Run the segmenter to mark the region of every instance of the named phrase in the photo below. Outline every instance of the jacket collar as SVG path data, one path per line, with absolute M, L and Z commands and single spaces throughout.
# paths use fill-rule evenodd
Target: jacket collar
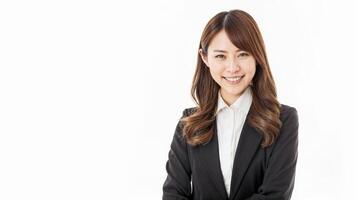
M 209 177 L 212 181 L 212 184 L 215 184 L 215 187 L 219 194 L 221 194 L 221 199 L 235 199 L 237 195 L 245 173 L 256 151 L 257 151 L 262 140 L 262 136 L 252 127 L 247 124 L 247 118 L 243 126 L 243 127 L 234 159 L 230 191 L 230 198 L 228 196 L 226 191 L 223 177 L 220 164 L 219 151 L 216 120 L 215 120 L 213 129 L 214 131 L 214 135 L 211 141 L 205 145 L 203 145 L 199 155 L 209 167 L 204 170 L 208 170 Z
M 256 152 L 259 148 L 262 140 L 262 135 L 258 132 L 257 132 L 255 128 L 251 127 L 246 120 L 243 127 L 240 139 L 238 143 L 233 166 L 231 184 L 230 199 L 235 199 L 243 179 L 245 173 Z

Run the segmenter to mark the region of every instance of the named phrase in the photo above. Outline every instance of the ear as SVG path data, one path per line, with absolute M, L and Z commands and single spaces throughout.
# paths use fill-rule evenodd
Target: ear
M 208 62 L 206 54 L 205 56 L 202 49 L 199 49 L 199 53 L 203 61 L 207 67 L 209 67 L 209 63 Z

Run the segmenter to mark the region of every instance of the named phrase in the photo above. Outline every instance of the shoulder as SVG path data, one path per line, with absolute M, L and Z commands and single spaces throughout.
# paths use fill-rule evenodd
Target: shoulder
M 197 109 L 199 107 L 196 106 L 194 107 L 189 107 L 184 109 L 183 112 L 183 117 L 185 117 L 189 116 L 194 113 Z
M 194 113 L 197 109 L 199 107 L 189 107 L 184 109 L 183 108 L 182 117 L 181 115 L 179 122 L 178 120 L 177 128 L 183 129 L 183 125 L 182 122 L 183 118 L 187 117 Z
M 288 120 L 290 120 L 290 118 L 293 118 L 293 120 L 298 120 L 298 113 L 296 108 L 288 105 L 282 104 L 281 105 L 280 115 L 280 119 L 283 123 L 284 122 Z
M 280 121 L 281 119 L 282 125 L 280 131 L 280 137 L 285 138 L 285 137 L 290 138 L 294 138 L 298 137 L 298 134 L 299 122 L 297 109 L 294 107 L 283 104 L 281 104 Z
M 197 107 L 187 107 L 189 108 L 184 108 L 181 116 L 177 124 L 176 129 L 177 131 L 175 132 L 181 132 L 181 129 L 183 129 L 183 124 L 182 122 L 183 118 L 184 118 L 191 115 L 192 114 L 197 110 Z M 181 135 L 181 134 L 182 133 L 178 134 Z
M 291 115 L 298 116 L 298 112 L 296 108 L 285 104 L 281 104 L 281 110 L 280 117 L 282 121 L 291 116 Z
M 182 119 L 190 115 L 196 111 L 197 107 L 188 107 L 183 109 L 182 115 L 176 126 L 176 127 L 172 144 L 173 145 L 177 144 L 181 144 L 186 143 L 186 141 L 183 135 L 183 126 Z

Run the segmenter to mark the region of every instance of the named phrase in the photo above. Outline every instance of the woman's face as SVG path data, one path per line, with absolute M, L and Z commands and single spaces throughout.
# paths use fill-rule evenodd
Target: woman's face
M 209 67 L 210 73 L 212 77 L 215 81 L 221 88 L 221 94 L 223 98 L 229 106 L 240 96 L 249 85 L 252 81 L 256 70 L 256 62 L 253 56 L 249 52 L 243 51 L 237 48 L 230 40 L 224 30 L 222 30 L 214 37 L 209 45 L 207 55 L 203 56 L 201 48 L 199 52 L 205 64 Z

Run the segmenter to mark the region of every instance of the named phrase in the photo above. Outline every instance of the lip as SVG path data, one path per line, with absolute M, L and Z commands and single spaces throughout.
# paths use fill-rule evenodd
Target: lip
M 239 84 L 244 77 L 246 75 L 243 75 L 239 80 L 235 81 L 231 81 L 227 80 L 224 76 L 223 78 L 227 83 L 231 85 L 235 85 Z M 228 76 L 227 78 L 229 78 Z
M 229 78 L 238 77 L 242 77 L 242 78 L 246 75 L 237 75 L 233 76 L 223 76 L 223 78 Z

